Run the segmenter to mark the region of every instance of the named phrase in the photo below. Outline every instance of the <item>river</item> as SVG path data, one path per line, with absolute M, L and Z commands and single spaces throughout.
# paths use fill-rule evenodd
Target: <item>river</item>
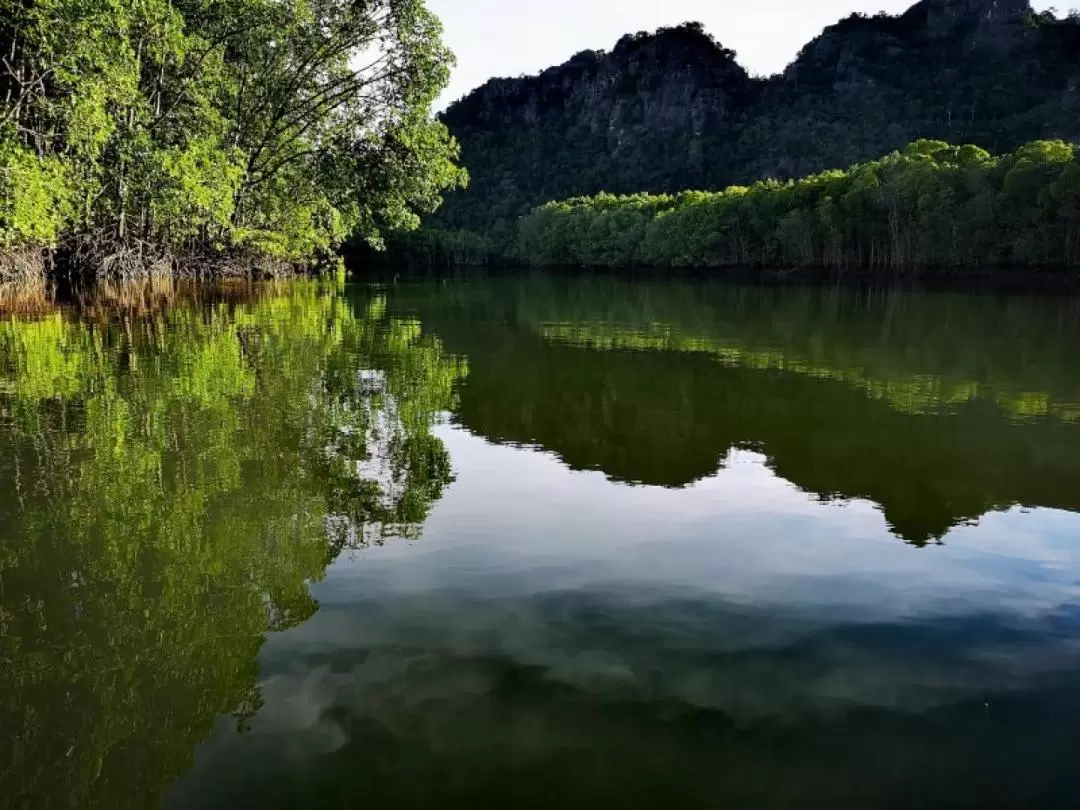
M 9 808 L 561 807 L 958 808 L 1075 806 L 1080 712 L 1080 298 L 1067 295 L 938 292 L 900 287 L 742 284 L 529 274 L 338 286 L 315 283 L 101 289 L 77 302 L 27 301 L 0 317 L 0 789 Z

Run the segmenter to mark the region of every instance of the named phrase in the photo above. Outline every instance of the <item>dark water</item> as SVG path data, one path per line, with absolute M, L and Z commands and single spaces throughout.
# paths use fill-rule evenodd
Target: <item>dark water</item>
M 310 284 L 266 288 L 105 290 L 75 306 L 23 302 L 0 322 L 0 793 L 10 808 L 462 807 L 1075 808 L 1080 737 L 1080 298 L 531 278 L 333 289 Z

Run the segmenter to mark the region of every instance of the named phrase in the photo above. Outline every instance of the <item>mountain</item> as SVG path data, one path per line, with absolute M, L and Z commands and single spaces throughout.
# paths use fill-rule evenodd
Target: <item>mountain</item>
M 976 144 L 996 153 L 1037 138 L 1080 139 L 1080 18 L 1034 13 L 1028 0 L 923 0 L 901 15 L 852 16 L 830 27 L 806 46 L 782 75 L 754 78 L 697 22 L 623 37 L 611 51 L 586 51 L 536 76 L 490 81 L 447 109 L 442 119 L 461 143 L 463 161 L 473 177 L 469 190 L 451 194 L 429 227 L 475 231 L 509 244 L 517 218 L 544 201 L 584 194 L 721 188 L 769 177 L 784 179 L 867 160 L 924 137 Z

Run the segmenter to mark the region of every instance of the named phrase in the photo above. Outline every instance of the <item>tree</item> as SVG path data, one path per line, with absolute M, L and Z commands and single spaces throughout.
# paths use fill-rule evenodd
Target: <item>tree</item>
M 463 184 L 466 175 L 454 164 L 458 148 L 444 126 L 430 118 L 430 105 L 447 80 L 452 57 L 442 44 L 440 24 L 420 0 L 313 0 L 284 4 L 266 0 L 0 0 L 5 22 L 0 38 L 4 58 L 0 87 L 6 98 L 0 123 L 0 183 L 6 174 L 5 206 L 0 207 L 0 242 L 7 248 L 69 245 L 96 270 L 119 272 L 188 255 L 257 254 L 289 262 L 307 262 L 329 252 L 351 234 L 377 244 L 382 228 L 408 229 L 439 204 L 441 190 Z

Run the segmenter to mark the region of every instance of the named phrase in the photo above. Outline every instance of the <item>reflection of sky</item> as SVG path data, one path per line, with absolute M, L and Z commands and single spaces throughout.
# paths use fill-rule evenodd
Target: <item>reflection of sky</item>
M 270 673 L 263 685 L 292 706 L 291 690 L 327 689 L 321 676 L 295 660 L 379 650 L 413 650 L 362 666 L 346 678 L 354 687 L 390 667 L 404 693 L 427 690 L 396 669 L 413 653 L 462 661 L 498 659 L 540 669 L 573 688 L 640 690 L 688 703 L 751 716 L 833 705 L 932 707 L 988 692 L 1027 689 L 1034 680 L 1077 669 L 1080 616 L 1075 571 L 1080 570 L 1080 516 L 1044 510 L 987 515 L 979 524 L 954 529 L 943 546 L 916 550 L 891 535 L 882 514 L 870 502 L 824 503 L 777 478 L 754 452 L 734 451 L 715 477 L 681 490 L 629 486 L 608 481 L 602 473 L 571 472 L 550 454 L 489 444 L 456 427 L 438 429 L 452 456 L 458 479 L 437 505 L 420 541 L 366 550 L 339 561 L 313 590 L 323 609 L 312 621 L 289 634 L 269 639 L 263 666 Z
M 889 532 L 883 515 L 869 502 L 826 504 L 775 477 L 756 453 L 734 452 L 715 477 L 681 491 L 613 484 L 599 473 L 569 471 L 549 454 L 490 445 L 458 429 L 441 428 L 459 478 L 435 509 L 420 543 L 373 550 L 338 565 L 316 595 L 326 603 L 341 600 L 375 582 L 379 590 L 404 594 L 443 588 L 474 588 L 483 592 L 532 593 L 571 588 L 600 589 L 630 585 L 672 595 L 709 594 L 733 603 L 782 607 L 867 620 L 964 614 L 994 609 L 1035 615 L 1076 599 L 1080 559 L 1080 517 L 1046 510 L 991 513 L 977 525 L 954 528 L 943 547 L 917 550 L 902 544 Z

